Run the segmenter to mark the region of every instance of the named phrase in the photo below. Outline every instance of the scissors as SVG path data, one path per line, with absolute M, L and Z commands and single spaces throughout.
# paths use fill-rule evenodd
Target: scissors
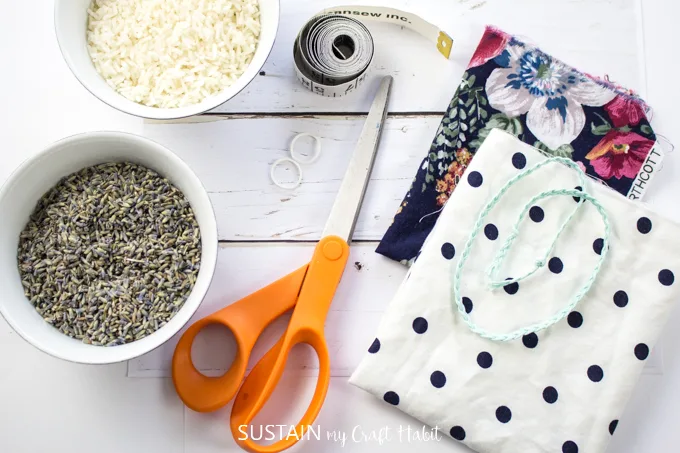
M 324 334 L 325 319 L 342 276 L 349 256 L 349 241 L 352 235 L 372 169 L 386 115 L 392 80 L 389 76 L 383 79 L 369 112 L 360 137 L 320 240 L 316 246 L 310 262 L 282 278 L 234 303 L 194 323 L 181 337 L 174 352 L 172 363 L 172 377 L 178 395 L 189 408 L 201 412 L 214 411 L 224 406 L 235 397 L 230 419 L 230 426 L 234 439 L 245 450 L 258 453 L 275 453 L 289 448 L 299 440 L 316 418 L 325 399 L 330 380 L 330 358 Z M 296 427 L 296 433 L 269 445 L 259 445 L 243 434 L 243 430 L 249 425 L 268 400 L 282 375 L 290 351 L 296 344 L 308 344 L 314 348 L 319 360 L 319 376 L 311 404 Z M 191 361 L 191 348 L 196 335 L 209 324 L 219 324 L 231 329 L 237 344 L 237 355 L 228 371 L 222 377 L 207 377 L 197 370 Z M 291 308 L 293 312 L 287 328 L 280 340 L 267 352 L 246 377 L 246 368 L 253 348 L 258 338 L 270 323 Z

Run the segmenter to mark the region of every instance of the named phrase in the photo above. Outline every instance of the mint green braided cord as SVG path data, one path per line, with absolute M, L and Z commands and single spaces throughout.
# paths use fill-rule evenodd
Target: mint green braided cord
M 546 250 L 542 259 L 537 261 L 533 269 L 524 275 L 509 280 L 493 281 L 503 263 L 506 256 L 515 240 L 519 234 L 519 225 L 535 202 L 549 195 L 544 192 L 533 198 L 528 202 L 511 230 L 510 234 L 503 245 L 499 250 L 493 260 L 491 265 L 487 271 L 491 288 L 500 288 L 512 283 L 519 282 L 534 274 L 538 270 L 544 266 L 556 243 L 562 233 L 584 202 L 584 198 L 581 198 L 572 212 L 560 227 L 554 239 L 550 245 Z M 532 167 L 510 179 L 500 190 L 497 196 L 498 198 L 502 197 L 509 188 L 518 181 L 529 175 L 547 164 L 554 162 L 551 158 Z M 586 181 L 586 175 L 579 169 L 579 179 L 581 187 L 585 187 Z M 493 206 L 489 204 L 483 214 L 485 217 Z M 564 159 L 569 161 L 569 163 L 573 164 L 572 160 Z
M 585 191 L 586 183 L 586 174 L 569 158 L 554 157 L 543 161 L 525 170 L 509 180 L 486 205 L 479 215 L 453 273 L 453 290 L 454 300 L 461 318 L 471 330 L 484 338 L 496 341 L 510 341 L 531 333 L 536 333 L 553 325 L 565 318 L 583 298 L 591 288 L 603 264 L 608 252 L 610 225 L 606 211 L 596 199 Z M 582 189 L 555 189 L 542 192 L 533 197 L 524 207 L 506 240 L 496 254 L 487 271 L 487 276 L 490 281 L 489 288 L 494 289 L 526 279 L 544 266 L 548 257 L 552 252 L 559 238 L 585 201 L 592 203 L 602 218 L 604 226 L 603 248 L 598 261 L 587 281 L 574 295 L 567 305 L 546 320 L 520 328 L 510 333 L 500 334 L 490 332 L 480 327 L 472 321 L 463 304 L 460 288 L 462 271 L 469 256 L 473 242 L 483 227 L 484 220 L 511 186 L 542 167 L 552 163 L 561 163 L 575 169 L 578 173 Z M 533 269 L 520 277 L 501 281 L 494 280 L 515 240 L 519 234 L 519 226 L 532 206 L 538 201 L 553 196 L 569 196 L 581 198 L 575 208 L 560 227 L 553 240 L 541 259 L 536 262 Z

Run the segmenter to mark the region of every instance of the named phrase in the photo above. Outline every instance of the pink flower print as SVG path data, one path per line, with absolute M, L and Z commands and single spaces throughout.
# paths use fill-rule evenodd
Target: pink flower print
M 619 179 L 626 177 L 631 179 L 635 178 L 654 144 L 654 141 L 647 139 L 636 133 L 632 132 L 623 132 L 616 130 L 610 130 L 602 139 L 585 157 L 589 160 L 596 173 L 606 180 L 615 177 Z
M 614 127 L 635 126 L 642 120 L 646 118 L 645 110 L 639 101 L 633 98 L 619 95 L 607 104 L 604 107 L 610 117 Z
M 510 36 L 501 31 L 490 28 L 487 28 L 479 43 L 467 69 L 479 66 L 494 58 L 502 53 L 510 39 Z

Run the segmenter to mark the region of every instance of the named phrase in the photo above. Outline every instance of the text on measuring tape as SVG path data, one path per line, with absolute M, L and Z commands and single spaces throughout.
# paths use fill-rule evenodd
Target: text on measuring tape
M 372 36 L 362 21 L 366 20 L 393 23 L 413 30 L 432 42 L 444 57 L 449 58 L 453 41 L 448 34 L 441 31 L 435 26 L 414 14 L 390 8 L 362 6 L 338 6 L 324 10 L 312 18 L 303 26 L 294 43 L 294 59 L 297 78 L 310 91 L 327 97 L 339 97 L 355 90 L 365 81 L 374 55 L 374 44 Z

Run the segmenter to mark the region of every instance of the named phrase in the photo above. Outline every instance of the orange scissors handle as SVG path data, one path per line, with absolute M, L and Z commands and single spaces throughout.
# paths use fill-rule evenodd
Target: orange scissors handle
M 235 399 L 230 422 L 232 433 L 238 444 L 248 451 L 259 453 L 272 453 L 279 452 L 293 445 L 302 438 L 307 429 L 315 420 L 325 399 L 330 379 L 330 359 L 324 335 L 325 320 L 349 256 L 349 245 L 338 236 L 326 236 L 317 244 L 305 278 L 289 325 L 284 335 L 255 366 L 245 380 Z M 306 343 L 314 348 L 319 358 L 319 376 L 313 398 L 309 407 L 296 427 L 296 435 L 291 435 L 270 445 L 258 445 L 247 434 L 251 432 L 249 425 L 268 400 L 282 375 L 290 351 L 296 344 Z
M 307 264 L 277 281 L 238 301 L 196 322 L 182 335 L 174 352 L 172 363 L 172 376 L 177 393 L 186 405 L 195 411 L 204 412 L 216 410 L 227 404 L 235 395 L 244 377 L 251 352 L 258 338 L 265 328 L 275 319 L 292 308 L 295 304 L 307 271 Z M 230 329 L 235 337 L 237 348 L 237 354 L 229 370 L 222 377 L 209 377 L 202 374 L 196 369 L 191 359 L 191 348 L 197 334 L 209 324 L 220 324 Z

